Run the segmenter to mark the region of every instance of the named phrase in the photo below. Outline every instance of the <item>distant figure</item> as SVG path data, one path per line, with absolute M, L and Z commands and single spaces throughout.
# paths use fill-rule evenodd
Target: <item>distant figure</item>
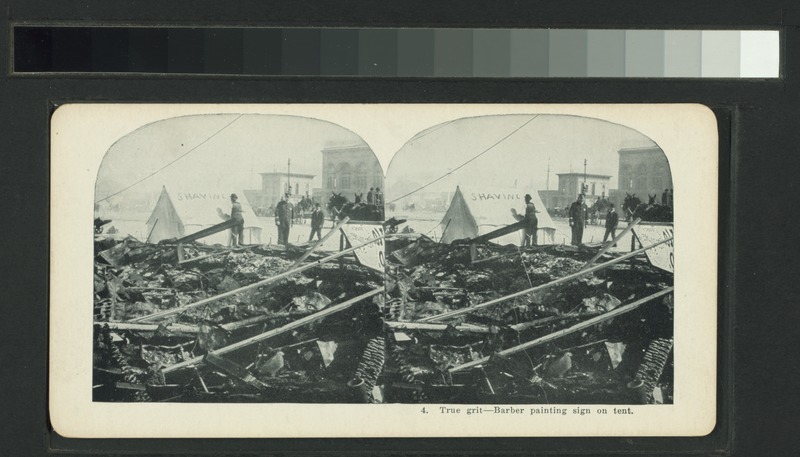
M 311 242 L 313 238 L 315 233 L 320 241 L 321 239 L 321 229 L 323 225 L 324 221 L 324 215 L 320 203 L 316 203 L 311 215 L 311 232 L 308 241 Z
M 610 234 L 612 241 L 616 236 L 616 232 L 618 225 L 619 218 L 618 214 L 615 210 L 615 206 L 612 202 L 606 215 L 606 219 L 605 226 L 606 230 L 604 235 L 603 242 L 605 243 Z M 614 247 L 618 246 L 615 243 Z
M 371 204 L 375 204 L 375 195 L 374 188 L 370 188 L 367 194 L 367 203 L 373 205 Z
M 513 216 L 519 221 L 526 221 L 524 228 L 524 237 L 522 247 L 531 246 L 536 246 L 538 243 L 537 237 L 538 227 L 538 219 L 536 215 L 537 211 L 532 201 L 532 198 L 530 194 L 526 194 L 524 198 L 526 205 L 524 216 L 518 214 L 515 209 L 512 209 Z
M 275 207 L 275 223 L 278 229 L 278 243 L 282 245 L 288 245 L 288 240 L 290 228 L 292 224 L 292 209 L 288 201 L 289 197 L 288 192 Z
M 673 190 L 672 187 L 669 191 L 668 200 L 668 206 L 671 208 L 673 208 L 674 203 L 673 196 Z
M 375 204 L 378 208 L 379 216 L 382 221 L 385 218 L 384 209 L 384 196 L 380 189 L 381 188 L 376 188 L 375 199 Z
M 586 221 L 587 208 L 584 202 L 584 195 L 579 193 L 577 201 L 572 203 L 569 209 L 569 223 L 572 229 L 572 237 L 571 244 L 577 246 L 581 246 L 583 233 Z
M 231 205 L 231 219 L 237 222 L 237 224 L 231 228 L 232 235 L 231 242 L 232 247 L 243 246 L 243 237 L 244 231 L 243 229 L 244 225 L 243 210 L 241 205 L 238 201 L 238 196 L 234 193 L 230 195 Z
M 661 202 L 662 206 L 668 206 L 668 189 L 664 189 L 664 191 L 662 194 L 661 198 Z

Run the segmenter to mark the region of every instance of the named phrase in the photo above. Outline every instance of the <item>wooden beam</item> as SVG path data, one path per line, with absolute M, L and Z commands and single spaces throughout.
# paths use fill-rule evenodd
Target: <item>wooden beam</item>
M 232 219 L 228 220 L 207 228 L 199 230 L 199 231 L 176 240 L 176 244 L 183 244 L 188 243 L 207 236 L 223 231 L 232 227 L 238 225 L 238 221 Z
M 546 317 L 532 321 L 515 324 L 510 326 L 511 329 L 518 332 L 532 328 L 552 323 L 570 319 L 574 319 L 582 317 L 586 317 L 588 313 L 568 313 L 559 315 Z M 596 315 L 596 313 L 588 314 L 590 316 Z
M 643 304 L 650 301 L 673 292 L 675 287 L 669 287 L 656 293 L 636 301 L 627 305 L 620 306 L 608 312 L 572 326 L 508 349 L 496 353 L 497 356 L 506 356 L 540 345 L 550 342 L 565 336 L 587 328 L 607 320 L 629 312 L 634 310 Z M 482 365 L 489 361 L 489 356 L 448 369 L 451 373 Z
M 205 363 L 213 366 L 249 385 L 258 389 L 262 389 L 268 386 L 258 379 L 245 368 L 216 354 L 209 352 L 203 359 Z
M 335 233 L 344 225 L 351 219 L 347 216 L 336 223 L 329 232 L 326 233 L 321 239 L 316 242 L 299 258 L 288 268 L 290 270 L 300 265 L 304 261 L 317 249 L 323 245 L 325 241 L 329 238 Z
M 242 320 L 228 323 L 221 325 L 221 328 L 228 331 L 232 331 L 258 324 L 264 322 L 279 319 L 283 319 L 293 317 L 303 317 L 311 314 L 307 312 L 284 312 L 282 313 L 268 314 L 256 316 Z
M 183 246 L 182 244 L 177 248 L 179 249 L 178 254 L 178 265 L 181 265 L 189 263 L 206 259 L 212 257 L 217 256 L 221 254 L 230 252 L 230 249 L 226 249 L 215 252 L 208 254 L 186 259 L 183 250 Z
M 266 279 L 211 297 L 192 303 L 133 319 L 129 321 L 133 323 L 140 322 L 145 322 L 171 315 L 176 314 L 195 307 L 203 306 L 223 298 L 229 297 L 245 291 L 267 285 L 316 267 L 324 263 L 341 257 L 365 246 L 381 240 L 384 237 L 378 237 L 354 247 L 349 248 L 324 258 Z
M 413 322 L 390 322 L 388 321 L 384 323 L 389 329 L 401 331 L 405 330 L 414 331 L 412 330 L 427 331 L 445 331 L 451 326 L 447 324 L 433 324 Z M 491 333 L 490 327 L 481 326 L 470 324 L 460 324 L 452 327 L 458 331 L 468 333 L 477 333 L 486 334 Z
M 327 239 L 335 233 L 337 233 L 340 228 L 350 220 L 349 216 L 346 216 L 336 223 L 331 230 L 324 235 L 321 239 L 316 242 L 308 249 L 296 260 L 287 268 L 287 272 L 298 267 L 317 249 L 322 246 Z M 278 284 L 272 283 L 264 288 L 264 293 L 268 292 Z M 341 263 L 343 260 L 339 259 Z
M 211 351 L 207 354 L 222 355 L 274 337 L 305 325 L 349 308 L 355 304 L 365 299 L 384 292 L 385 288 L 381 287 L 353 298 L 342 303 L 325 309 L 280 327 L 227 346 Z M 166 374 L 198 364 L 203 361 L 203 356 L 190 359 L 170 366 L 163 369 L 163 373 Z
M 613 246 L 615 245 L 626 235 L 640 222 L 641 222 L 641 218 L 637 218 L 629 224 L 626 228 L 611 241 L 600 249 L 598 253 L 592 258 L 581 268 L 582 270 L 590 267 L 604 254 Z
M 472 244 L 482 243 L 501 236 L 518 231 L 525 228 L 527 221 L 523 220 L 492 231 L 488 233 L 481 235 L 469 240 L 469 243 Z
M 93 325 L 107 326 L 112 330 L 150 331 L 155 331 L 159 328 L 159 324 L 143 324 L 123 322 L 101 322 L 95 321 Z M 199 327 L 194 325 L 181 324 L 177 323 L 171 323 L 164 326 L 168 331 L 174 331 L 184 333 L 190 333 L 194 334 L 199 332 Z
M 604 263 L 592 267 L 588 269 L 582 270 L 547 283 L 527 289 L 502 297 L 470 307 L 460 309 L 421 319 L 418 322 L 427 322 L 436 321 L 464 314 L 472 313 L 477 310 L 502 303 L 514 298 L 532 293 L 541 291 L 567 282 L 606 268 L 634 256 L 667 242 L 671 241 L 674 238 L 669 238 L 632 252 L 628 253 Z
M 289 318 L 297 318 L 306 316 L 310 314 L 309 312 L 284 312 L 278 313 L 260 315 L 238 321 L 231 322 L 220 325 L 219 327 L 227 331 L 233 331 L 268 321 Z M 109 322 L 95 321 L 93 325 L 106 326 L 113 330 L 150 331 L 155 331 L 159 328 L 160 324 L 120 322 Z M 194 334 L 199 332 L 199 326 L 195 325 L 176 323 L 170 323 L 163 326 L 169 331 Z

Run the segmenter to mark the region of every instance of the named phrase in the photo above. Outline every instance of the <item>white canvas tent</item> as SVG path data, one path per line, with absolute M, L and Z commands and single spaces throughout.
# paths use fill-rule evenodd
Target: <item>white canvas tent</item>
M 147 242 L 156 243 L 162 240 L 183 237 L 223 222 L 229 218 L 231 207 L 230 192 L 216 192 L 203 190 L 195 191 L 169 191 L 164 187 L 147 222 Z M 236 191 L 238 200 L 242 207 L 245 221 L 244 228 L 244 244 L 259 244 L 262 228 L 253 210 L 242 191 Z M 230 244 L 230 230 L 226 230 L 203 238 L 197 241 L 206 244 L 221 244 L 226 246 Z
M 517 222 L 511 211 L 512 207 L 522 216 L 525 212 L 524 194 L 529 193 L 537 210 L 538 228 L 538 244 L 554 244 L 556 227 L 548 213 L 536 190 L 505 189 L 487 186 L 483 187 L 465 188 L 458 186 L 449 206 L 440 224 L 441 242 L 448 244 L 455 240 L 475 237 Z M 523 231 L 502 236 L 491 241 L 500 244 L 508 244 L 521 245 L 523 238 Z

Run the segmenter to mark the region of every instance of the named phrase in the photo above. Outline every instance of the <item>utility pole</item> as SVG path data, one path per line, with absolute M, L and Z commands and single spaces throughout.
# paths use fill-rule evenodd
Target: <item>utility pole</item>
M 587 193 L 588 189 L 586 181 L 587 179 L 587 160 L 585 157 L 584 162 L 584 166 L 583 193 Z
M 546 186 L 546 190 L 550 190 L 549 187 L 550 169 L 550 157 L 548 157 L 547 168 L 547 177 Z
M 289 157 L 288 161 L 287 170 L 287 193 L 291 195 L 292 190 L 291 181 L 291 160 Z

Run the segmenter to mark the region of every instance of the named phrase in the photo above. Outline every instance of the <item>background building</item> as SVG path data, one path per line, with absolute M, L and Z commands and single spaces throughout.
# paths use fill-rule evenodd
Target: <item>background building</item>
M 576 200 L 578 194 L 582 193 L 582 186 L 586 184 L 586 199 L 587 205 L 591 205 L 598 199 L 602 197 L 608 197 L 611 176 L 607 175 L 576 173 L 557 173 L 558 179 L 558 190 L 551 190 L 539 191 L 540 197 L 547 209 L 567 207 Z
M 263 200 L 259 202 L 259 206 L 269 207 L 273 207 L 287 191 L 291 188 L 292 200 L 299 200 L 303 197 L 312 197 L 312 181 L 315 175 L 311 174 L 297 173 L 292 172 L 290 176 L 287 172 L 269 172 L 267 173 L 260 173 L 262 180 L 262 190 Z
M 624 200 L 626 193 L 634 194 L 646 203 L 649 195 L 656 195 L 657 202 L 661 203 L 661 196 L 665 189 L 673 189 L 670 166 L 664 152 L 657 146 L 638 148 L 627 148 L 619 150 L 619 170 L 618 189 L 613 194 L 613 201 L 619 204 Z
M 329 144 L 321 151 L 323 157 L 321 198 L 324 205 L 330 197 L 332 192 L 341 193 L 350 201 L 354 201 L 354 194 L 362 194 L 365 201 L 370 188 L 380 188 L 385 195 L 383 170 L 373 151 L 365 145 L 347 145 Z

